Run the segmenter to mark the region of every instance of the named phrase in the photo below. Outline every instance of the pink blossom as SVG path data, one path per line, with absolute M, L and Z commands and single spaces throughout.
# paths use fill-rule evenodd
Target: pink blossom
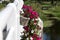
M 32 38 L 37 38 L 37 35 L 35 34 L 33 34 Z
M 32 37 L 33 39 L 32 40 L 36 39 L 37 40 L 41 40 L 41 39 L 38 35 L 34 34 Z
M 30 19 L 37 18 L 38 16 L 38 14 L 35 10 L 34 12 L 31 6 L 23 5 L 23 9 L 24 9 L 26 15 L 23 16 L 25 16 L 30 15 L 27 17 L 30 17 Z
M 32 9 L 28 9 L 28 11 L 30 14 L 34 11 Z
M 37 23 L 37 20 L 34 19 L 34 23 Z
M 39 37 L 37 37 L 36 40 L 41 40 L 41 38 Z
M 35 11 L 33 11 L 32 14 L 36 19 L 38 17 L 38 13 Z
M 31 18 L 29 19 L 33 19 L 34 18 L 33 15 L 28 16 Z
M 34 25 L 38 24 L 37 23 L 37 20 L 34 20 Z
M 30 14 L 33 10 L 31 6 L 24 5 L 23 8 L 27 10 L 24 11 L 28 11 Z
M 38 13 L 34 11 L 31 11 L 30 15 L 31 13 L 30 17 L 31 19 L 36 18 L 38 17 Z
M 22 27 L 27 31 L 29 31 L 29 27 L 27 26 Z
M 25 8 L 29 8 L 28 7 L 27 5 L 23 5 L 24 10 Z
M 23 5 L 23 9 L 27 9 L 28 10 L 33 8 L 31 6 Z

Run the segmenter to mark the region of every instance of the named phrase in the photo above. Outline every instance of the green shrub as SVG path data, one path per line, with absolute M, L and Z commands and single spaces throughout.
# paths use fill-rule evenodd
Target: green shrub
M 6 1 L 3 1 L 2 4 L 6 4 L 6 5 L 10 2 Z

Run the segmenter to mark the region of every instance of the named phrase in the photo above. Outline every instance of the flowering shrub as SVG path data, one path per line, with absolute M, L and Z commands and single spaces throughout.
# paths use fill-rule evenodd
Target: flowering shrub
M 24 16 L 27 17 L 31 18 L 31 19 L 39 17 L 38 16 L 38 14 L 35 10 L 34 12 L 31 6 L 27 6 L 25 5 L 24 4 L 23 9 L 25 13 Z
M 38 32 L 42 29 L 41 28 L 38 24 L 39 20 L 38 19 L 39 16 L 37 12 L 35 10 L 34 12 L 31 6 L 24 5 L 23 8 L 24 12 L 23 16 L 27 18 L 31 18 L 30 19 L 28 23 L 28 25 L 23 27 L 24 29 L 22 37 L 21 35 L 22 39 L 20 40 L 41 40 L 41 37 L 39 36 L 40 34 L 39 33 L 41 32 Z

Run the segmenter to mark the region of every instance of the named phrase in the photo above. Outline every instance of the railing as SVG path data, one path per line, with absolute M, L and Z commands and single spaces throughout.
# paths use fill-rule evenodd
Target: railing
M 19 31 L 23 28 L 22 27 L 19 22 L 19 13 L 24 3 L 23 4 L 23 0 L 16 0 L 12 3 L 9 3 L 6 7 L 5 9 L 0 12 L 0 40 L 3 40 L 3 34 L 3 31 L 6 25 L 7 25 L 7 30 L 8 34 L 6 38 L 7 39 L 4 39 L 5 40 L 20 40 L 20 36 L 21 32 L 20 34 L 21 31 Z

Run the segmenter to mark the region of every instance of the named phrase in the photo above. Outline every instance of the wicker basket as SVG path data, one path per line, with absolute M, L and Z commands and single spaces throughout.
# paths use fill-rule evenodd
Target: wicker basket
M 28 22 L 30 19 L 31 18 L 25 18 L 27 17 L 20 16 L 20 24 L 24 26 L 27 26 Z

